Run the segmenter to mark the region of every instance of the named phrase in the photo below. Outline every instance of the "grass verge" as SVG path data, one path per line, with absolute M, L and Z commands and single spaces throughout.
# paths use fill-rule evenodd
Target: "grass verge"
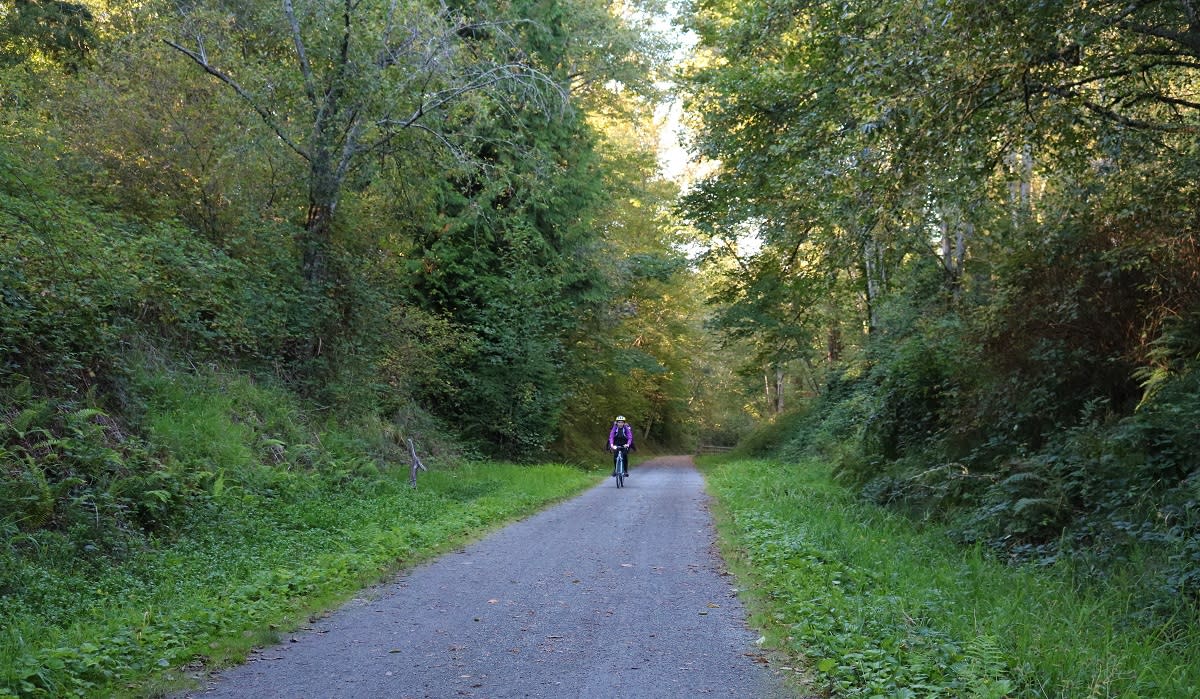
M 8 576 L 25 582 L 15 593 L 0 596 L 0 697 L 75 697 L 160 696 L 188 682 L 188 670 L 236 662 L 255 646 L 278 641 L 278 634 L 299 627 L 314 613 L 334 607 L 365 586 L 461 544 L 494 527 L 526 515 L 595 483 L 595 477 L 574 468 L 556 465 L 528 466 L 482 463 L 423 473 L 417 491 L 407 485 L 407 470 L 383 471 L 375 478 L 336 480 L 317 477 L 293 482 L 286 492 L 255 496 L 233 489 L 192 515 L 179 536 L 169 542 L 156 542 L 117 565 L 46 550 L 8 561 L 24 568 Z
M 1011 567 L 989 559 L 979 551 L 956 548 L 943 533 L 858 501 L 832 481 L 828 468 L 816 462 L 787 465 L 766 461 L 709 462 L 703 465 L 722 537 L 756 627 L 764 631 L 764 647 L 787 655 L 818 690 L 837 697 L 1193 697 L 1200 684 L 1200 631 L 1194 609 L 1189 619 L 1146 619 L 1125 592 L 1136 565 L 1100 586 L 1068 568 Z

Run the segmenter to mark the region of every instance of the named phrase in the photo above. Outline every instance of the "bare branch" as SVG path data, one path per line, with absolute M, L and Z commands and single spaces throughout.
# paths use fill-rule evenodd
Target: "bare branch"
M 751 273 L 746 262 L 739 253 L 736 246 L 735 241 L 723 236 L 722 241 L 729 252 L 730 255 L 737 263 L 742 272 L 748 275 Z
M 1132 96 L 1131 100 L 1135 103 L 1155 102 L 1177 107 L 1182 107 L 1196 110 L 1200 110 L 1200 103 L 1155 92 L 1147 92 Z
M 168 39 L 162 39 L 165 43 L 188 57 L 207 72 L 229 86 L 260 115 L 264 122 L 288 147 L 307 161 L 310 157 L 309 153 L 293 141 L 282 129 L 272 112 L 261 105 L 238 83 L 225 73 L 209 63 L 201 42 L 199 52 L 192 51 Z
M 350 169 L 352 163 L 361 150 L 359 143 L 363 127 L 362 122 L 356 110 L 351 116 L 344 137 L 342 152 L 336 171 L 338 181 L 343 181 Z
M 436 111 L 466 94 L 481 91 L 504 82 L 535 83 L 551 86 L 561 99 L 560 103 L 564 108 L 569 98 L 562 89 L 550 76 L 521 64 L 505 64 L 491 67 L 483 71 L 464 84 L 429 94 L 407 117 L 400 119 L 387 118 L 379 121 L 380 125 L 403 129 L 414 125 L 428 114 Z
M 431 135 L 441 143 L 460 161 L 465 161 L 469 159 L 464 152 L 454 144 L 446 138 L 444 134 L 419 122 L 413 122 L 410 127 L 423 131 Z
M 390 0 L 388 8 L 385 17 L 384 28 L 381 37 L 381 45 L 384 51 L 376 62 L 381 67 L 385 67 L 391 63 L 387 61 L 387 50 L 391 43 L 391 37 L 394 26 L 398 0 Z M 412 35 L 410 33 L 410 41 Z
M 304 85 L 305 93 L 312 105 L 316 107 L 318 103 L 313 72 L 306 51 L 298 20 L 294 11 L 292 0 L 284 0 L 283 5 L 286 16 L 288 20 Z

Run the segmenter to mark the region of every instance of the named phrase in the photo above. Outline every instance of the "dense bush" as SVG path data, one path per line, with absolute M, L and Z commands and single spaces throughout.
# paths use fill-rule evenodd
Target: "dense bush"
M 165 464 L 145 441 L 129 432 L 126 426 L 99 409 L 35 399 L 19 388 L 3 392 L 7 410 L 0 418 L 0 522 L 9 546 L 26 551 L 40 548 L 39 537 L 45 531 L 62 537 L 80 559 L 126 554 L 147 536 L 176 522 L 197 491 L 197 475 Z
M 1135 594 L 1145 609 L 1172 609 L 1179 596 L 1200 601 L 1200 470 L 1194 457 L 1200 450 L 1195 425 L 1200 423 L 1200 384 L 1195 371 L 1183 371 L 1164 381 L 1138 410 L 1120 417 L 1102 399 L 1092 402 L 1076 424 L 1045 436 L 1040 448 L 1020 447 L 1001 431 L 991 433 L 976 451 L 951 460 L 947 455 L 957 452 L 961 435 L 934 432 L 932 437 L 900 454 L 886 454 L 872 434 L 881 409 L 895 393 L 877 394 L 878 382 L 867 375 L 855 381 L 839 380 L 779 445 L 777 453 L 796 461 L 818 452 L 837 466 L 840 479 L 857 485 L 865 497 L 916 516 L 948 522 L 950 534 L 965 544 L 983 544 L 1001 557 L 1047 563 L 1062 560 L 1094 571 L 1092 580 L 1103 581 L 1103 571 L 1132 558 L 1142 561 L 1145 573 Z
M 302 301 L 271 260 L 249 265 L 212 248 L 178 225 L 169 223 L 145 224 L 107 213 L 67 197 L 35 179 L 36 173 L 6 169 L 0 161 L 0 254 L 5 263 L 0 266 L 0 380 L 19 376 L 55 391 L 115 378 L 126 343 L 135 332 L 149 332 L 186 347 L 198 355 L 235 355 L 265 359 L 280 357 L 295 323 L 293 303 L 302 306 Z
M 1038 242 L 997 255 L 986 285 L 977 280 L 956 298 L 925 292 L 894 296 L 861 360 L 844 366 L 789 434 L 772 438 L 783 457 L 799 461 L 816 451 L 834 464 L 839 478 L 869 498 L 914 516 L 944 521 L 962 543 L 984 545 L 1003 558 L 1047 562 L 1066 560 L 1102 571 L 1133 556 L 1145 562 L 1146 578 L 1137 595 L 1147 608 L 1165 608 L 1172 595 L 1200 600 L 1197 525 L 1200 404 L 1195 358 L 1200 350 L 1195 315 L 1188 309 L 1200 299 L 1200 290 L 1182 269 L 1194 268 L 1194 260 L 1171 261 L 1172 252 L 1194 244 L 1187 232 L 1164 232 L 1161 221 L 1138 219 L 1158 230 L 1080 217 L 1075 227 L 1055 229 Z

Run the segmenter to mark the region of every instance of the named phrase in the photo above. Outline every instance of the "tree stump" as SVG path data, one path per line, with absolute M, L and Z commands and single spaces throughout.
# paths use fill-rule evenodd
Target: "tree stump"
M 417 484 L 417 470 L 428 471 L 417 455 L 414 444 L 412 439 L 408 437 L 407 442 L 411 459 L 409 484 L 412 488 L 416 488 Z

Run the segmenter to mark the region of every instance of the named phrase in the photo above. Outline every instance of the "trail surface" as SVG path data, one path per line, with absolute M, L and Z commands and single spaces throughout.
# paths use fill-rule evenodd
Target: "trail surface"
M 354 601 L 281 644 L 256 653 L 245 665 L 225 671 L 190 696 L 199 699 L 236 698 L 579 697 L 741 697 L 754 699 L 789 696 L 756 651 L 742 611 L 717 553 L 701 477 L 688 457 L 666 457 L 636 467 L 621 490 L 610 479 L 574 499 L 497 532 L 459 552 L 446 555 Z

